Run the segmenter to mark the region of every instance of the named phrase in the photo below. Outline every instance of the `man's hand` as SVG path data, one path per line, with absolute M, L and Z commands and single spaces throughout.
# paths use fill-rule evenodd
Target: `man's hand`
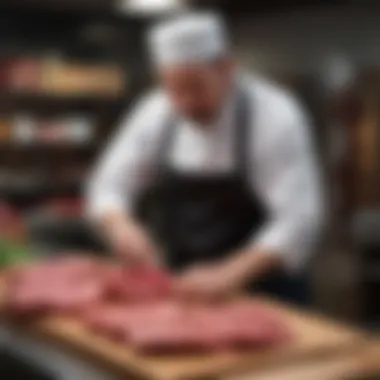
M 130 265 L 136 266 L 153 265 L 157 265 L 158 261 L 157 253 L 153 244 L 145 233 L 137 227 L 131 227 L 125 228 L 124 225 L 116 228 L 111 234 L 110 240 L 113 249 L 117 255 L 123 259 Z
M 219 263 L 212 265 L 197 266 L 189 269 L 179 279 L 177 286 L 178 294 L 183 297 L 199 299 L 216 299 L 225 298 L 235 294 L 245 286 L 248 282 L 252 281 L 273 270 L 278 270 L 282 266 L 282 261 L 279 255 L 257 248 L 256 250 L 248 249 L 231 255 L 231 257 Z
M 237 274 L 232 272 L 230 268 L 224 264 L 216 264 L 212 265 L 196 266 L 191 268 L 187 271 L 178 279 L 177 288 L 178 295 L 184 298 L 196 300 L 218 300 L 226 298 L 236 293 L 241 285 Z
M 124 215 L 115 213 L 107 216 L 103 221 L 103 227 L 112 250 L 129 265 L 135 266 L 158 265 L 158 253 L 146 232 L 137 224 L 132 219 L 127 219 Z

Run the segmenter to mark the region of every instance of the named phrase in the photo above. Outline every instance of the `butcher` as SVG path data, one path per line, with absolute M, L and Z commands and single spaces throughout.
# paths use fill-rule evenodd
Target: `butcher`
M 89 180 L 87 195 L 88 216 L 113 250 L 131 265 L 156 265 L 159 261 L 178 273 L 177 291 L 184 297 L 207 298 L 226 296 L 247 286 L 301 304 L 309 303 L 308 274 L 309 262 L 321 232 L 323 221 L 323 201 L 320 176 L 307 116 L 298 102 L 288 91 L 265 79 L 246 72 L 235 63 L 225 25 L 218 14 L 196 12 L 181 14 L 154 25 L 148 34 L 148 48 L 153 71 L 157 77 L 158 87 L 141 98 L 111 140 Z

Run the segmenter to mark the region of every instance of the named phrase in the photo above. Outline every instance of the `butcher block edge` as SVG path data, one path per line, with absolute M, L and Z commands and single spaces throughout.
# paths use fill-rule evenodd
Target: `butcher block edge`
M 72 319 L 53 317 L 43 318 L 37 322 L 20 325 L 4 320 L 8 327 L 42 340 L 47 341 L 108 370 L 119 374 L 132 376 L 137 379 L 158 380 L 177 380 L 214 379 L 243 372 L 277 368 L 282 365 L 326 357 L 333 354 L 357 349 L 359 344 L 364 344 L 367 338 L 363 333 L 310 312 L 301 311 L 277 301 L 262 298 L 260 301 L 282 317 L 293 333 L 295 339 L 283 346 L 266 349 L 260 349 L 247 353 L 241 353 L 185 357 L 181 356 L 169 357 L 144 357 L 134 354 L 128 346 L 108 340 L 85 329 L 82 324 Z M 0 281 L 0 297 L 4 301 L 5 291 L 5 281 Z M 4 303 L 0 300 L 0 312 L 4 311 Z
M 222 380 L 322 380 L 367 380 L 380 378 L 380 340 L 373 342 L 369 342 L 364 345 L 359 345 L 359 347 L 351 352 L 344 352 L 335 354 L 325 358 L 318 359 L 308 362 L 299 363 L 298 365 L 290 365 L 284 366 L 279 369 L 265 370 L 260 372 L 256 371 L 252 372 L 248 371 L 244 374 L 227 376 Z

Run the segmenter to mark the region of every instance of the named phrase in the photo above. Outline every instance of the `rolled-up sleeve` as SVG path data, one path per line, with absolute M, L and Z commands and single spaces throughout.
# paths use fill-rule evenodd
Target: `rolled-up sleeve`
M 324 199 L 321 181 L 320 166 L 317 161 L 308 121 L 298 105 L 294 102 L 289 101 L 281 106 L 271 128 L 266 130 L 267 135 L 264 141 L 267 145 L 258 169 L 253 177 L 255 189 L 266 205 L 268 212 L 268 220 L 261 230 L 253 238 L 253 243 L 265 251 L 281 255 L 287 268 L 291 270 L 299 269 L 306 263 L 318 241 L 321 235 L 324 222 Z
M 160 103 L 150 97 L 146 97 L 140 101 L 132 112 L 122 123 L 120 128 L 113 137 L 101 156 L 90 177 L 86 187 L 86 209 L 88 218 L 94 222 L 106 213 L 112 211 L 118 211 L 127 212 L 131 209 L 137 194 L 149 179 L 149 172 L 153 170 L 156 139 L 160 126 Z

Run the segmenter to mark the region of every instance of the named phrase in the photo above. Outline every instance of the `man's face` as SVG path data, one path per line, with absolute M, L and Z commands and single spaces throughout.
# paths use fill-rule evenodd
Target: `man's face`
M 233 72 L 233 65 L 227 60 L 221 60 L 210 64 L 192 65 L 165 68 L 160 71 L 160 79 L 165 90 L 176 111 L 185 117 L 200 123 L 206 123 L 211 121 L 217 114 L 229 89 Z

